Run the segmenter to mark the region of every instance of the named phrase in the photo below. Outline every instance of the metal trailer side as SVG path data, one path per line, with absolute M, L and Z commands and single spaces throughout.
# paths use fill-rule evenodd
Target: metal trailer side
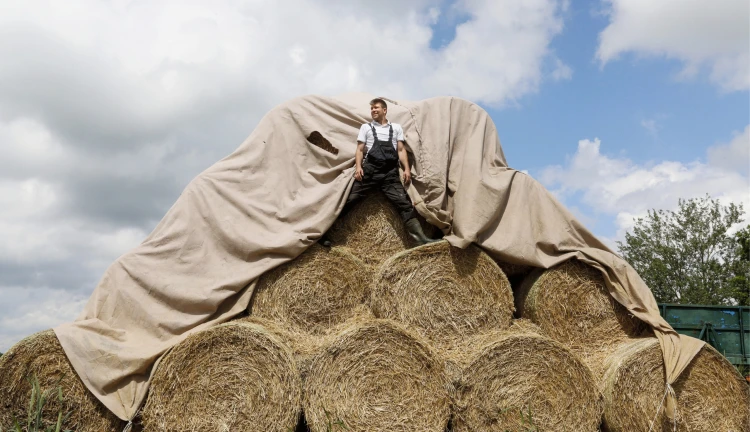
M 735 366 L 749 374 L 750 362 L 750 307 L 744 306 L 719 306 L 697 305 L 659 304 L 661 316 L 679 333 L 688 335 L 706 341 L 720 352 Z

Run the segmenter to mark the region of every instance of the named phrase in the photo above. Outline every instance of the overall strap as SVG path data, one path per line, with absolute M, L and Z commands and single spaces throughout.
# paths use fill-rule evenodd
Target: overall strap
M 373 123 L 369 123 L 373 134 L 374 144 L 375 142 L 379 142 L 379 139 L 375 128 Z M 388 143 L 392 145 L 393 141 L 393 128 L 392 123 L 389 123 L 389 136 Z
M 378 138 L 376 130 L 373 123 L 370 123 L 370 125 L 373 135 L 373 141 L 374 139 L 373 145 L 379 141 Z
M 374 148 L 378 142 L 378 138 L 377 133 L 373 124 L 374 123 L 369 123 L 373 136 L 373 143 L 372 148 Z M 366 148 L 366 152 L 364 156 L 366 158 L 371 150 Z
M 389 134 L 388 143 L 386 146 L 386 141 L 382 141 L 379 139 L 373 122 L 369 124 L 373 134 L 374 143 L 364 156 L 369 159 L 372 154 L 374 160 L 378 160 L 385 164 L 388 161 L 392 161 L 397 159 L 397 155 L 394 153 L 393 144 L 393 125 L 389 123 Z

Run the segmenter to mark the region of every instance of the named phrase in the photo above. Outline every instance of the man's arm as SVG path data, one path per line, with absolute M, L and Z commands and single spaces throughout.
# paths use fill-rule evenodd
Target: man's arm
M 358 141 L 356 150 L 355 155 L 355 162 L 356 166 L 354 176 L 356 180 L 361 181 L 363 177 L 363 169 L 362 164 L 364 157 L 365 142 Z
M 398 143 L 398 156 L 401 163 L 403 167 L 404 173 L 403 180 L 404 184 L 408 184 L 411 179 L 410 168 L 408 159 L 408 155 L 406 150 L 404 142 L 399 140 Z

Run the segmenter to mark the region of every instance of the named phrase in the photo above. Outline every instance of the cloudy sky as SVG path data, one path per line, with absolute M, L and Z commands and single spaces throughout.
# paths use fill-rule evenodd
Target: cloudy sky
M 750 7 L 746 0 L 577 0 L 573 2 L 549 0 L 428 0 L 398 1 L 324 0 L 246 1 L 0 0 L 0 317 L 0 352 L 30 333 L 76 318 L 108 264 L 148 235 L 191 178 L 233 150 L 250 133 L 261 116 L 273 106 L 291 97 L 311 93 L 333 95 L 357 90 L 404 100 L 451 94 L 477 102 L 488 110 L 496 122 L 509 164 L 541 180 L 596 233 L 612 245 L 648 208 L 674 208 L 678 199 L 706 195 L 750 205 L 750 41 Z

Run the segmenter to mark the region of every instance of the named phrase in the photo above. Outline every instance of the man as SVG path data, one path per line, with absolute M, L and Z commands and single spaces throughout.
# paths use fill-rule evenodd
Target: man
M 357 203 L 377 188 L 380 188 L 388 199 L 397 209 L 410 235 L 420 245 L 436 241 L 425 236 L 419 222 L 416 218 L 417 214 L 399 178 L 399 161 L 404 169 L 403 184 L 408 184 L 411 179 L 410 167 L 404 141 L 404 134 L 401 125 L 387 121 L 387 104 L 383 99 L 377 98 L 370 101 L 371 116 L 374 122 L 362 124 L 357 139 L 357 149 L 355 155 L 355 181 L 340 217 L 345 214 Z M 331 241 L 325 234 L 321 240 L 323 246 L 330 247 Z

